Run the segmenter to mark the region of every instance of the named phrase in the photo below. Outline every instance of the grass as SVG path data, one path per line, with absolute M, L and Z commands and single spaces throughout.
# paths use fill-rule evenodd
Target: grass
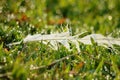
M 66 47 L 58 43 L 58 50 L 55 50 L 48 46 L 51 44 L 44 45 L 42 41 L 25 43 L 21 42 L 20 44 L 11 46 L 7 46 L 7 44 L 20 41 L 25 38 L 29 34 L 49 34 L 59 32 L 66 32 L 66 25 L 68 24 L 72 31 L 72 36 L 77 34 L 86 31 L 90 32 L 85 35 L 93 33 L 97 33 L 105 35 L 111 35 L 112 37 L 119 38 L 120 36 L 120 23 L 119 6 L 120 0 L 116 0 L 112 1 L 108 0 L 96 1 L 86 0 L 82 1 L 74 0 L 68 0 L 67 4 L 64 0 L 35 0 L 37 1 L 30 0 L 26 1 L 26 0 L 21 1 L 21 0 L 16 1 L 12 0 L 2 0 L 0 4 L 0 59 L 0 80 L 6 79 L 15 80 L 27 80 L 25 79 L 32 80 L 65 80 L 94 80 L 92 79 L 99 80 L 114 80 L 112 79 L 119 80 L 120 78 L 120 46 L 116 45 L 112 48 L 106 48 L 102 46 L 98 46 L 91 38 L 92 45 L 86 45 L 82 43 L 79 43 L 79 47 L 82 52 L 78 52 L 74 43 L 70 43 L 71 51 L 65 48 Z M 84 36 L 79 36 L 82 37 Z

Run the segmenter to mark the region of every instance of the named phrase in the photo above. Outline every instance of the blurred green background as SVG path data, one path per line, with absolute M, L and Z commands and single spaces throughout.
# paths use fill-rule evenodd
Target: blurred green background
M 67 24 L 69 24 L 72 29 L 74 34 L 79 33 L 83 31 L 90 31 L 93 33 L 100 33 L 106 35 L 107 35 L 114 31 L 115 30 L 119 30 L 120 26 L 120 5 L 120 0 L 0 0 L 0 43 L 3 42 L 7 44 L 8 43 L 16 41 L 19 41 L 24 37 L 29 34 L 42 33 L 48 33 L 52 32 L 61 27 L 61 25 L 64 26 Z
M 65 32 L 66 27 L 67 23 L 72 30 L 73 35 L 87 31 L 91 33 L 97 33 L 102 34 L 106 36 L 119 37 L 120 39 L 120 0 L 0 0 L 0 80 L 4 79 L 7 80 L 47 80 L 80 80 L 116 80 L 120 80 L 120 48 L 118 45 L 114 45 L 113 44 L 114 48 L 111 47 L 107 48 L 100 46 L 91 38 L 92 45 L 86 45 L 80 42 L 78 45 L 81 51 L 81 54 L 78 54 L 78 51 L 76 49 L 76 45 L 71 43 L 70 44 L 72 51 L 67 50 L 64 45 L 58 44 L 56 45 L 60 48 L 58 50 L 54 50 L 48 46 L 51 46 L 49 42 L 46 46 L 43 42 L 38 42 L 22 43 L 22 41 L 28 34 L 49 34 L 59 32 Z M 76 54 L 70 58 L 67 57 L 67 59 L 63 61 L 58 62 L 54 64 L 58 60 L 63 58 L 63 57 L 71 55 Z M 21 41 L 19 45 L 8 46 L 9 43 L 17 42 Z

